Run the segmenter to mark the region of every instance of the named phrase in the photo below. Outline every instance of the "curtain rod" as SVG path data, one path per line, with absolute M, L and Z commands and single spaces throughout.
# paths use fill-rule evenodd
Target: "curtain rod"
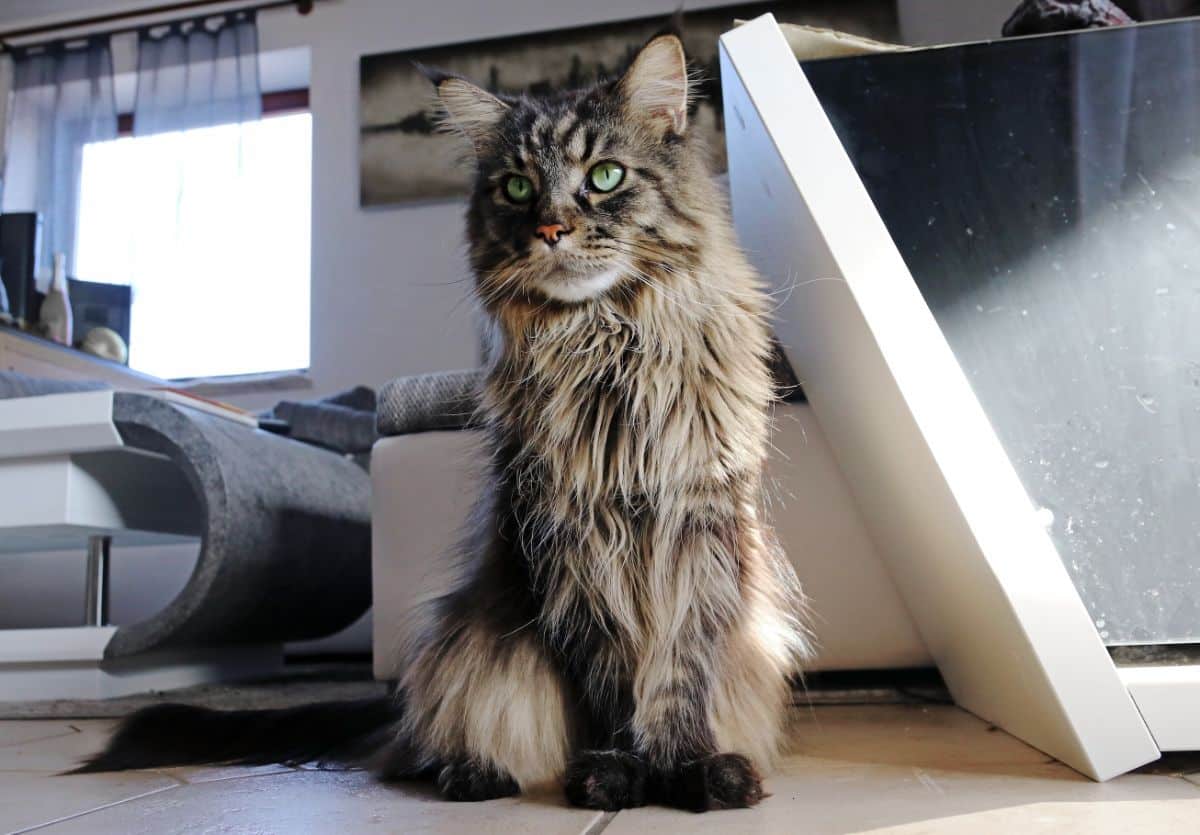
M 102 26 L 132 19 L 140 19 L 178 12 L 192 11 L 211 6 L 228 6 L 235 0 L 181 0 L 175 2 L 134 10 L 128 10 L 16 29 L 0 32 L 0 51 L 11 51 L 10 40 L 83 28 Z M 213 11 L 214 15 L 228 12 L 253 11 L 290 6 L 295 6 L 300 15 L 308 15 L 318 0 L 264 0 L 260 2 L 236 6 L 220 11 Z M 80 33 L 80 38 L 93 34 L 108 35 L 135 31 L 143 25 L 107 29 L 93 33 Z

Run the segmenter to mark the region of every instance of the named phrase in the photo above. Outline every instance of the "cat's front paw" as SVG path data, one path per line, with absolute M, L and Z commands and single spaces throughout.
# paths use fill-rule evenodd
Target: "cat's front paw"
M 698 812 L 723 809 L 745 808 L 757 805 L 766 795 L 763 790 L 761 777 L 751 761 L 743 755 L 727 753 L 708 756 L 688 763 L 681 767 L 674 782 L 675 791 L 672 804 Z
M 573 805 L 586 808 L 611 811 L 642 806 L 646 801 L 647 768 L 642 760 L 630 753 L 614 750 L 604 751 L 589 751 L 581 753 L 568 766 L 565 782 L 565 791 L 568 801 Z
M 509 776 L 471 761 L 460 761 L 445 765 L 438 774 L 436 782 L 438 790 L 443 798 L 450 801 L 465 802 L 474 802 L 512 796 L 518 794 L 519 788 L 516 782 Z

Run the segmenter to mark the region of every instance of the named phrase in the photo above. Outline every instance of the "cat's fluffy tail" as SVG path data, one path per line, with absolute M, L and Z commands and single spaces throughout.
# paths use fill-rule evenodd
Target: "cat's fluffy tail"
M 321 763 L 333 765 L 356 765 L 366 760 L 389 737 L 389 728 L 403 717 L 400 702 L 389 696 L 374 699 L 323 703 L 282 709 L 221 711 L 179 704 L 158 705 L 141 710 L 124 719 L 104 750 L 92 756 L 70 774 L 202 764 L 239 764 L 243 765 Z

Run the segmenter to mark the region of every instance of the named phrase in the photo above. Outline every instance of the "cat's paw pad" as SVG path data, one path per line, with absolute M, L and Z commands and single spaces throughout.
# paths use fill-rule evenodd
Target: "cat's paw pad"
M 568 766 L 565 781 L 565 790 L 568 801 L 573 805 L 586 808 L 611 811 L 642 806 L 645 802 L 647 770 L 643 761 L 630 753 L 615 751 L 591 751 L 580 754 Z
M 685 788 L 686 806 L 696 811 L 742 808 L 756 806 L 765 796 L 761 777 L 750 760 L 743 755 L 727 753 L 709 756 L 687 763 L 681 770 L 681 782 Z
M 520 791 L 517 783 L 510 777 L 491 768 L 486 768 L 474 762 L 463 761 L 448 764 L 442 768 L 437 777 L 436 783 L 441 796 L 448 801 L 467 802 L 482 801 L 516 795 Z

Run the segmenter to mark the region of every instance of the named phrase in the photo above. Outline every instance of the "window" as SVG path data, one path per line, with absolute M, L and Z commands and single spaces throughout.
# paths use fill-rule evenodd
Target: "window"
M 308 368 L 309 360 L 311 180 L 311 116 L 306 112 L 266 117 L 259 121 L 92 143 L 83 148 L 75 278 L 132 286 L 129 365 L 136 370 L 168 379 L 245 374 Z

